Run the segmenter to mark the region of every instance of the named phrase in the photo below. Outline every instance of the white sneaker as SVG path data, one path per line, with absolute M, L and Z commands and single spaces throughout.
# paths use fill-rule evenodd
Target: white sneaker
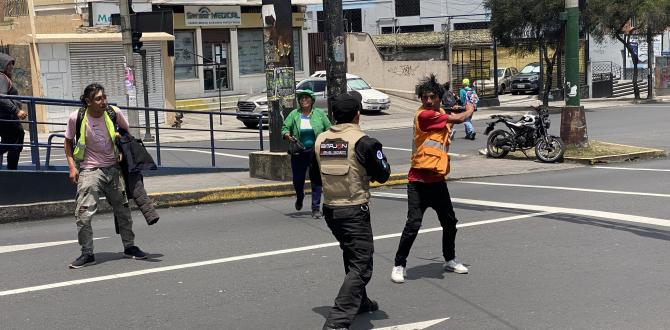
M 395 283 L 404 283 L 404 277 L 406 276 L 406 272 L 405 267 L 401 266 L 395 266 L 392 271 L 391 276 L 391 281 Z
M 454 259 L 452 259 L 444 264 L 444 270 L 452 272 L 462 274 L 467 274 L 468 272 L 469 271 L 467 267 L 462 264 Z

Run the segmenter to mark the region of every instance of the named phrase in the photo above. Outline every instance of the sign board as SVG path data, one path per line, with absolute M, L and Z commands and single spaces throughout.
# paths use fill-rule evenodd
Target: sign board
M 655 85 L 656 91 L 658 95 L 670 95 L 670 56 L 665 57 L 656 57 L 655 78 L 656 78 Z
M 661 56 L 670 56 L 670 51 L 662 51 L 661 54 Z
M 119 14 L 120 11 L 118 3 L 99 2 L 92 2 L 91 5 L 92 12 L 91 14 L 92 22 L 93 26 L 107 26 L 112 25 L 112 14 Z M 134 2 L 132 7 L 135 12 L 152 12 L 152 7 L 151 3 Z
M 242 21 L 241 16 L 241 6 L 184 6 L 185 26 L 210 26 L 215 25 L 232 26 L 241 25 Z

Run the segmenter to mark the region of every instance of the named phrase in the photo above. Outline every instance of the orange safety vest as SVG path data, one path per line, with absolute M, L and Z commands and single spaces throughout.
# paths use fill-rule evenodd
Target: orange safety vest
M 430 171 L 440 175 L 446 175 L 450 172 L 449 158 L 448 156 L 450 129 L 446 124 L 444 129 L 433 131 L 429 131 L 425 132 L 421 130 L 418 121 L 419 114 L 424 111 L 434 111 L 421 108 L 415 114 L 414 125 L 413 152 L 412 151 L 411 168 Z

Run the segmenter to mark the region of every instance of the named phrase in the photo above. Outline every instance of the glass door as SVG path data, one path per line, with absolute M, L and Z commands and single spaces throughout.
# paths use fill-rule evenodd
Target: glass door
M 229 65 L 228 60 L 229 44 L 223 43 L 204 43 L 203 47 L 204 57 L 204 88 L 206 91 L 210 91 L 218 89 L 224 90 L 228 90 L 230 89 L 228 69 Z

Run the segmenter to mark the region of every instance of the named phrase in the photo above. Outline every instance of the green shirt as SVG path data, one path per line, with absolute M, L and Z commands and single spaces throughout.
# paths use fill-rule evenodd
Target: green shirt
M 302 112 L 299 108 L 293 110 L 285 119 L 282 127 L 281 134 L 283 136 L 287 133 L 301 141 L 301 118 Z M 309 117 L 309 121 L 315 137 L 316 137 L 323 132 L 329 129 L 332 124 L 324 112 L 318 108 L 313 108 Z

